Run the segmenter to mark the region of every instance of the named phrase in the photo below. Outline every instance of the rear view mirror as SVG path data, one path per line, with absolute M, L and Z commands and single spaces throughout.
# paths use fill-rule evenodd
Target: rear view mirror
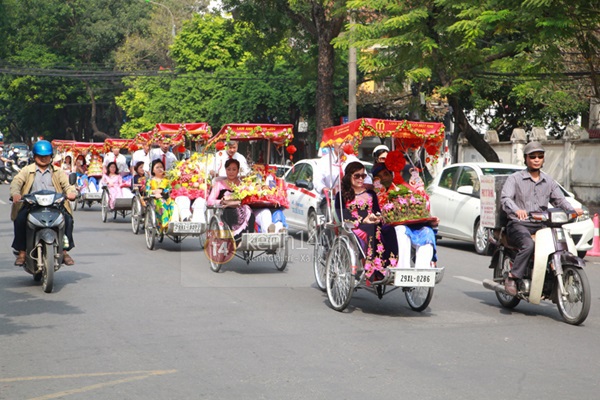
M 69 184 L 71 185 L 75 185 L 77 181 L 77 174 L 75 173 L 70 173 L 68 177 Z
M 296 181 L 296 186 L 300 187 L 298 188 L 303 188 L 309 190 L 313 190 L 314 188 L 314 187 L 313 183 L 305 180 L 300 180 Z
M 462 194 L 469 195 L 473 195 L 474 193 L 474 191 L 473 186 L 469 185 L 467 186 L 461 186 L 457 188 L 457 192 Z

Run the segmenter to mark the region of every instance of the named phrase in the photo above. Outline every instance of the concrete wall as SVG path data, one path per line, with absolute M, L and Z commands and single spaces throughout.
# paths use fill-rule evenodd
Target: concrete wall
M 546 151 L 544 166 L 544 171 L 552 176 L 568 190 L 574 193 L 577 198 L 587 205 L 600 205 L 600 139 L 568 139 L 564 140 L 540 140 Z M 515 139 L 510 142 L 502 142 L 490 143 L 498 155 L 501 162 L 519 165 L 523 165 L 522 149 L 525 143 L 523 140 Z M 485 162 L 484 158 L 466 142 L 462 142 L 459 146 L 458 158 L 457 162 Z

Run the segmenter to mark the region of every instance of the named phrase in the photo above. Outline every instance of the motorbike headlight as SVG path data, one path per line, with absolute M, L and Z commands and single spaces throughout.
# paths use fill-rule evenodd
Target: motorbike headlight
M 42 195 L 37 194 L 35 195 L 37 203 L 41 206 L 50 206 L 54 201 L 54 194 L 50 194 Z
M 558 211 L 559 210 L 550 212 L 550 222 L 553 223 L 567 223 L 569 220 L 568 216 L 566 212 L 562 210 Z

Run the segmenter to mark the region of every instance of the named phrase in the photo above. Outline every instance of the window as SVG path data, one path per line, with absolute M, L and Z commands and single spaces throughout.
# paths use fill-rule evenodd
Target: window
M 454 184 L 453 183 L 455 182 L 458 169 L 457 167 L 452 167 L 444 170 L 440 179 L 439 183 L 439 187 L 445 188 L 448 189 L 453 189 Z
M 473 168 L 469 167 L 463 167 L 458 182 L 457 187 L 464 186 L 473 186 L 473 195 L 479 196 L 480 186 L 480 181 L 477 172 Z

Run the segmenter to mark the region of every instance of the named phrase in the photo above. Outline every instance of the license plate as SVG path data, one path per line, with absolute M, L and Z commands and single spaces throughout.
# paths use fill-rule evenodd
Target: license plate
M 419 270 L 413 269 L 396 269 L 395 274 L 394 285 L 401 287 L 431 287 L 435 286 L 436 272 L 435 270 L 429 270 L 423 269 Z
M 88 199 L 99 199 L 102 197 L 102 193 L 101 192 L 97 192 L 89 193 L 89 192 L 85 194 L 85 198 Z
M 183 233 L 181 232 L 190 233 L 201 233 L 202 228 L 202 224 L 200 223 L 188 222 L 178 222 L 173 224 L 173 233 Z

